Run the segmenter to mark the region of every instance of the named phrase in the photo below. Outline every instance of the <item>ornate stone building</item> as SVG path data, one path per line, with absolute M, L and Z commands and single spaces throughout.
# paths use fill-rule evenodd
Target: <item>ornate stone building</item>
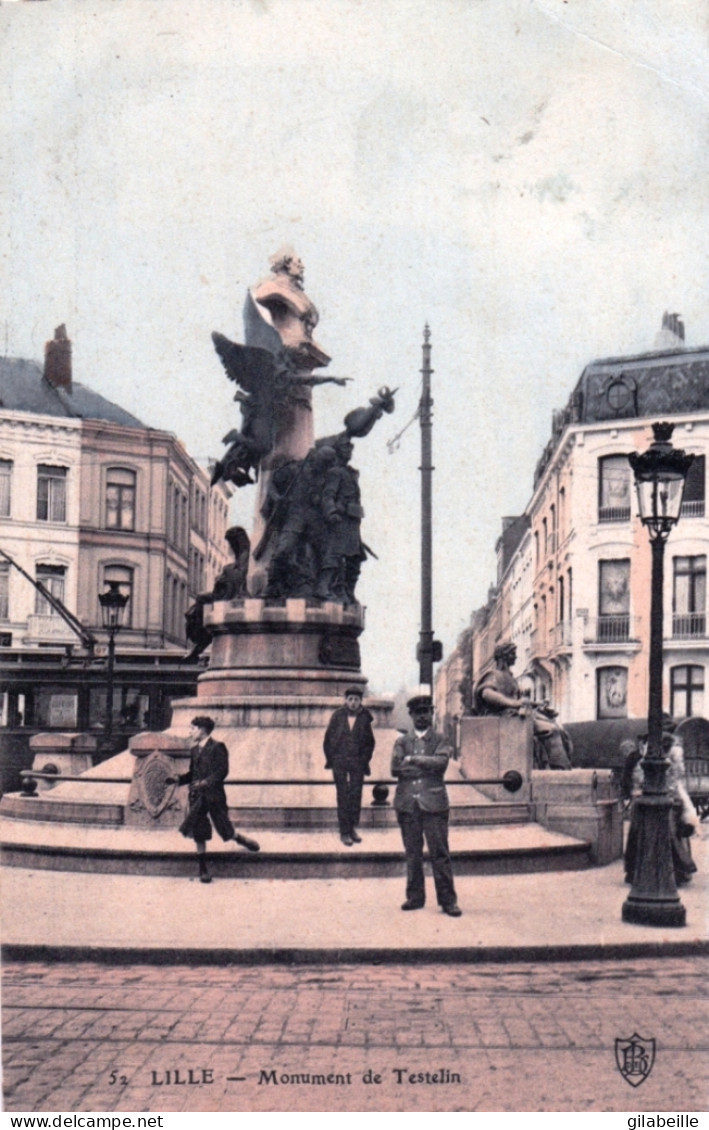
M 210 491 L 208 469 L 199 466 L 174 435 L 151 428 L 72 378 L 70 344 L 62 326 L 47 347 L 44 370 L 34 361 L 0 358 L 0 547 L 19 568 L 0 558 L 0 676 L 4 739 L 16 732 L 24 739 L 37 729 L 89 729 L 101 727 L 106 715 L 105 665 L 100 648 L 105 644 L 98 597 L 112 580 L 128 598 L 124 626 L 116 638 L 116 683 L 113 706 L 114 726 L 164 725 L 169 719 L 170 697 L 194 692 L 195 670 L 179 662 L 185 649 L 184 612 L 198 592 L 208 590 L 229 556 L 224 538 L 231 490 L 222 483 Z M 100 642 L 95 662 L 81 658 L 81 641 L 27 578 L 41 582 Z
M 554 415 L 552 434 L 535 471 L 532 496 L 523 516 L 516 520 L 506 519 L 498 548 L 498 579 L 487 604 L 473 615 L 472 665 L 476 679 L 491 662 L 495 643 L 510 636 L 518 646 L 517 676 L 524 676 L 536 698 L 549 698 L 564 722 L 642 716 L 647 712 L 650 591 L 650 552 L 648 536 L 636 515 L 635 490 L 626 454 L 647 449 L 652 439 L 652 422 L 666 419 L 675 425 L 673 444 L 696 455 L 687 484 L 681 519 L 671 534 L 665 551 L 664 706 L 676 718 L 704 713 L 709 649 L 706 601 L 706 570 L 709 530 L 705 507 L 706 459 L 709 452 L 709 348 L 688 349 L 671 330 L 682 326 L 664 324 L 660 347 L 648 354 L 593 361 L 583 372 L 564 410 Z

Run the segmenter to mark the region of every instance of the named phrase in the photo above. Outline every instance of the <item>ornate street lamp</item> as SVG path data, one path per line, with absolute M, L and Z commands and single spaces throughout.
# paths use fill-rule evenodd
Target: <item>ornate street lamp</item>
M 648 528 L 652 554 L 650 626 L 648 733 L 647 749 L 642 762 L 644 790 L 636 802 L 637 853 L 631 891 L 622 908 L 623 921 L 641 924 L 673 927 L 686 925 L 686 912 L 677 893 L 671 850 L 670 829 L 672 798 L 668 793 L 666 778 L 668 763 L 662 748 L 663 609 L 663 584 L 664 546 L 671 529 L 679 520 L 686 478 L 694 456 L 674 448 L 670 441 L 675 425 L 668 423 L 654 423 L 654 440 L 647 452 L 630 454 L 628 458 L 634 473 L 641 521 Z
M 125 609 L 130 596 L 121 594 L 118 581 L 108 581 L 108 590 L 98 596 L 101 609 L 103 627 L 109 633 L 107 664 L 107 713 L 105 735 L 105 745 L 110 748 L 112 743 L 113 715 L 113 698 L 115 651 L 115 636 L 122 626 Z

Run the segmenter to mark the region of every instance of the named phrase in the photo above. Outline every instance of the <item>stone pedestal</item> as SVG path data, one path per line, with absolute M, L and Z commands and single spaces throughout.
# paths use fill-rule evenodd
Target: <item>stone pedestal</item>
M 34 734 L 29 740 L 29 746 L 33 756 L 32 769 L 38 772 L 54 772 L 62 776 L 78 776 L 92 767 L 98 744 L 94 736 L 84 733 L 50 733 Z M 37 779 L 37 791 L 42 792 L 54 787 L 54 782 L 47 780 Z
M 345 691 L 350 685 L 366 687 L 366 678 L 361 674 L 358 638 L 364 626 L 363 610 L 357 605 L 344 608 L 340 604 L 290 599 L 279 603 L 247 598 L 213 604 L 204 617 L 214 634 L 209 668 L 199 677 L 196 697 L 174 701 L 171 728 L 162 734 L 134 736 L 129 746 L 137 761 L 131 796 L 144 807 L 133 811 L 131 819 L 179 824 L 181 797 L 173 807 L 172 794 L 164 805 L 161 798 L 174 786 L 163 786 L 169 763 L 188 754 L 186 739 L 192 718 L 201 714 L 215 719 L 214 739 L 225 742 L 230 754 L 229 777 L 248 783 L 227 786 L 228 804 L 235 809 L 260 809 L 260 823 L 266 810 L 303 810 L 303 826 L 312 823 L 305 810 L 331 809 L 335 802 L 331 773 L 324 768 L 323 737 L 333 710 L 343 705 Z M 376 745 L 371 768 L 372 780 L 389 777 L 391 754 L 397 734 L 391 723 L 392 701 L 367 697 L 363 704 L 373 714 Z M 248 827 L 247 813 L 242 822 Z
M 462 775 L 468 779 L 487 778 L 501 778 L 508 770 L 515 770 L 521 774 L 523 781 L 522 788 L 514 794 L 514 800 L 524 802 L 530 800 L 530 783 L 533 754 L 533 723 L 531 717 L 523 718 L 516 716 L 483 716 L 479 717 L 463 717 L 460 721 L 460 765 Z M 480 792 L 493 801 L 509 801 L 511 795 L 500 785 L 476 785 Z
M 546 828 L 584 840 L 591 844 L 591 861 L 600 867 L 622 856 L 623 825 L 618 790 L 611 770 L 572 769 L 568 770 L 535 770 L 532 774 L 532 792 L 536 820 Z

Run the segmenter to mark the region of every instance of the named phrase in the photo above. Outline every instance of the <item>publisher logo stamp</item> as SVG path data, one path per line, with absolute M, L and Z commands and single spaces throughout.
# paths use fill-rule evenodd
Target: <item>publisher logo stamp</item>
M 635 1033 L 629 1037 L 615 1039 L 615 1056 L 618 1069 L 621 1075 L 631 1086 L 636 1087 L 645 1081 L 651 1072 L 655 1058 L 655 1038 L 647 1039 Z

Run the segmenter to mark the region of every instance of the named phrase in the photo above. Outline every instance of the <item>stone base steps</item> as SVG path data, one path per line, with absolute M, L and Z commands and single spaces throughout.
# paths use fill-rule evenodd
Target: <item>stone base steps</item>
M 19 794 L 6 794 L 2 799 L 1 816 L 22 820 L 116 827 L 125 825 L 125 805 L 121 803 L 82 802 L 76 795 L 64 800 L 57 790 L 49 790 L 31 798 Z M 251 828 L 293 830 L 337 829 L 336 805 L 332 802 L 321 806 L 283 805 L 244 805 L 229 808 L 232 822 Z M 531 805 L 522 802 L 490 803 L 476 793 L 476 802 L 469 804 L 452 804 L 450 820 L 452 825 L 504 824 L 527 823 L 533 816 Z M 363 805 L 361 819 L 362 828 L 397 827 L 396 814 L 391 804 L 383 805 Z
M 174 829 L 146 830 L 121 827 L 71 826 L 35 820 L 4 818 L 0 823 L 1 860 L 4 866 L 32 869 L 95 873 L 193 877 L 197 867 L 194 845 Z M 344 847 L 335 829 L 295 830 L 259 829 L 260 853 L 251 853 L 215 838 L 208 845 L 209 866 L 215 877 L 254 878 L 328 878 L 391 877 L 404 875 L 404 855 L 398 828 L 361 826 L 362 844 Z M 450 839 L 454 870 L 458 875 L 509 874 L 543 871 L 574 870 L 590 867 L 589 844 L 531 822 L 472 826 L 453 824 Z M 247 824 L 242 810 L 240 827 L 250 834 L 255 825 Z

